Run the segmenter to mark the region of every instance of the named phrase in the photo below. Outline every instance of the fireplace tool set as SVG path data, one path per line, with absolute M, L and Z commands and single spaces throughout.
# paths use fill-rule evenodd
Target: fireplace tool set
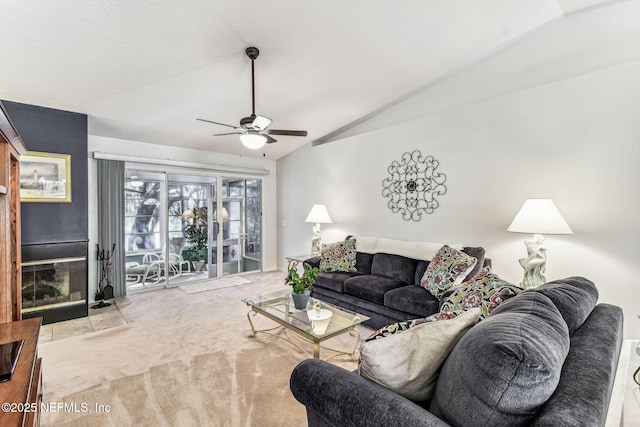
M 96 245 L 97 249 L 97 256 L 98 268 L 100 276 L 98 287 L 98 290 L 95 295 L 95 300 L 101 300 L 98 304 L 92 306 L 91 309 L 96 309 L 106 307 L 112 304 L 104 302 L 114 297 L 112 282 L 113 272 L 113 264 L 111 260 L 115 251 L 116 246 L 114 242 L 111 251 L 100 248 L 100 245 Z

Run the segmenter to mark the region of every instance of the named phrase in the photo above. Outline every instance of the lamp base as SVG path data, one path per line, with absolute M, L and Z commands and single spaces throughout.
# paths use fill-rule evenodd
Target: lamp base
M 524 241 L 527 250 L 528 256 L 519 260 L 520 265 L 524 268 L 524 273 L 523 282 L 520 284 L 525 288 L 536 287 L 545 283 L 546 279 L 544 275 L 546 268 L 546 249 L 543 245 L 545 240 L 543 236 L 538 234 L 534 234 L 533 239 Z
M 319 255 L 321 251 L 320 223 L 317 223 L 316 224 L 313 228 L 313 234 L 311 250 L 311 254 L 314 255 Z

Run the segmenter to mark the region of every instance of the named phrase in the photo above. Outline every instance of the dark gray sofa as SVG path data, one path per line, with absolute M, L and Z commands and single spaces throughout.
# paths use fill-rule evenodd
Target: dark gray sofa
M 360 250 L 360 241 L 368 238 L 357 238 L 356 272 L 321 272 L 313 287 L 312 296 L 324 301 L 367 316 L 371 319 L 363 323 L 367 326 L 376 329 L 397 322 L 426 317 L 439 311 L 439 300 L 419 284 L 430 261 L 397 254 L 383 252 L 370 253 Z M 402 248 L 406 249 L 401 253 L 429 256 L 429 250 L 420 251 L 420 242 L 405 242 L 386 239 L 377 239 L 378 244 L 381 240 L 387 245 L 376 245 L 387 250 Z M 490 260 L 485 258 L 485 250 L 479 247 L 465 247 L 463 251 L 478 259 L 478 263 L 468 277 L 472 277 L 482 267 L 491 265 Z M 320 266 L 320 256 L 305 261 L 315 268 Z M 407 250 L 414 244 L 417 250 Z M 439 248 L 441 244 L 427 244 Z M 370 246 L 363 249 L 372 250 Z
M 598 293 L 594 284 L 584 278 L 572 277 L 527 290 L 503 303 L 486 318 L 470 329 L 458 342 L 442 367 L 433 397 L 430 401 L 412 402 L 398 394 L 358 375 L 321 360 L 309 359 L 300 363 L 291 374 L 290 387 L 296 399 L 306 406 L 309 426 L 520 426 L 602 426 L 605 422 L 622 340 L 623 319 L 621 308 L 607 304 L 596 304 Z

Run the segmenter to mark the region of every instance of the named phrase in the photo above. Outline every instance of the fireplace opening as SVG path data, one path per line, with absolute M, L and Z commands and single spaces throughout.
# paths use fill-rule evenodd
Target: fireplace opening
M 87 263 L 87 242 L 64 242 L 22 246 L 22 318 L 41 317 L 44 324 L 88 316 L 88 302 L 87 295 L 88 290 Z
M 22 303 L 23 313 L 48 308 L 58 307 L 86 302 L 86 296 L 84 283 L 86 260 L 85 256 L 77 258 L 70 258 L 34 261 L 22 263 Z

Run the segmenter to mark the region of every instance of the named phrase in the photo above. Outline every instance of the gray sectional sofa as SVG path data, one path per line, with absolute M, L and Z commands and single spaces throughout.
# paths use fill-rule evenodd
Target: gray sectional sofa
M 321 272 L 313 287 L 312 295 L 323 301 L 366 315 L 370 318 L 365 325 L 375 329 L 397 322 L 426 317 L 439 311 L 439 300 L 432 296 L 428 290 L 420 286 L 421 279 L 431 259 L 443 244 L 427 242 L 411 242 L 392 239 L 363 236 L 356 236 L 356 272 Z M 490 264 L 490 260 L 485 258 L 485 252 L 483 248 L 464 247 L 463 251 L 478 259 L 478 264 L 468 276 L 472 276 L 481 268 Z M 320 267 L 320 256 L 306 260 L 311 266 Z
M 290 387 L 296 399 L 306 406 L 309 426 L 555 426 L 603 426 L 605 421 L 622 341 L 623 317 L 619 307 L 601 303 L 596 305 L 598 293 L 594 284 L 584 278 L 572 277 L 527 290 L 506 301 L 462 336 L 442 366 L 432 399 L 415 403 L 390 390 L 359 375 L 318 359 L 309 359 L 300 363 L 291 374 Z

